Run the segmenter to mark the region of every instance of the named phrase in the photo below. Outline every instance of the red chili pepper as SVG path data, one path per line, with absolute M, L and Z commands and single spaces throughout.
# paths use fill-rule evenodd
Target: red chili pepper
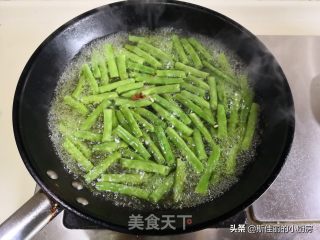
M 142 93 L 138 93 L 134 95 L 130 98 L 133 100 L 137 100 L 145 98 L 145 97 Z

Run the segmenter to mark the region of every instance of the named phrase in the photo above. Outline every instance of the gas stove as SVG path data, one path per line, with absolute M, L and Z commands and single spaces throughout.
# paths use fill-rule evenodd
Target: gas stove
M 320 150 L 319 146 L 320 140 L 320 37 L 270 36 L 258 36 L 274 55 L 282 67 L 287 78 L 293 95 L 295 106 L 296 127 L 295 134 L 291 150 L 286 162 L 278 177 L 266 192 L 248 208 L 227 220 L 201 231 L 182 235 L 158 237 L 129 235 L 103 229 L 68 212 L 61 214 L 45 227 L 34 239 L 38 240 L 51 239 L 160 239 L 243 239 L 249 240 L 254 239 L 272 240 L 277 239 L 307 239 L 318 240 L 320 236 L 320 188 L 319 184 L 320 174 Z

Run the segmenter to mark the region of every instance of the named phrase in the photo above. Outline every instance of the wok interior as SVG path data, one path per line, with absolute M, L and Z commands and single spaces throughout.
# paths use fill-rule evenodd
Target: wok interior
M 245 170 L 238 183 L 220 197 L 210 202 L 191 208 L 176 210 L 153 210 L 152 213 L 160 216 L 164 214 L 192 214 L 193 225 L 187 231 L 198 229 L 232 215 L 252 202 L 269 186 L 282 166 L 291 143 L 294 129 L 293 104 L 290 90 L 281 69 L 273 57 L 261 43 L 252 35 L 240 26 L 217 13 L 190 4 L 169 2 L 163 3 L 147 3 L 143 4 L 122 2 L 102 7 L 84 14 L 61 27 L 42 44 L 30 59 L 21 76 L 16 92 L 14 108 L 14 124 L 16 139 L 22 157 L 28 169 L 37 181 L 51 196 L 65 207 L 84 217 L 110 228 L 120 231 L 126 231 L 128 223 L 129 215 L 139 213 L 133 209 L 118 207 L 96 196 L 86 189 L 80 191 L 72 187 L 73 176 L 65 171 L 62 163 L 55 152 L 49 136 L 48 121 L 48 113 L 57 83 L 66 66 L 85 45 L 98 38 L 121 31 L 130 31 L 137 28 L 146 27 L 153 29 L 161 27 L 172 27 L 207 36 L 220 41 L 229 49 L 234 52 L 247 64 L 250 78 L 253 85 L 257 101 L 261 107 L 261 115 L 260 124 L 263 131 L 261 143 L 258 147 L 256 159 Z M 53 170 L 59 175 L 57 180 L 50 179 L 45 172 L 49 170 Z M 79 196 L 88 200 L 89 204 L 85 207 L 75 201 Z M 177 232 L 181 231 L 182 223 L 177 223 Z M 146 211 L 138 211 L 146 216 L 152 212 Z M 160 233 L 170 233 L 171 228 Z

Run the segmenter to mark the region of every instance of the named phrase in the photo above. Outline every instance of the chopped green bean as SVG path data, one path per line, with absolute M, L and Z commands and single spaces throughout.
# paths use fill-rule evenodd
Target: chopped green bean
M 119 77 L 119 74 L 117 66 L 115 59 L 115 57 L 113 47 L 111 44 L 105 44 L 104 48 L 105 54 L 107 61 L 108 68 L 109 72 L 111 78 L 115 78 Z
M 175 67 L 176 69 L 185 71 L 188 75 L 190 74 L 198 77 L 205 78 L 209 76 L 209 73 L 202 71 L 190 66 L 184 64 L 180 62 L 176 62 L 175 65 Z
M 115 99 L 115 105 L 126 106 L 130 108 L 131 107 L 135 108 L 142 107 L 150 106 L 152 103 L 153 102 L 147 99 L 133 100 L 121 98 L 117 98 L 119 99 Z
M 129 41 L 138 43 L 138 42 L 142 41 L 146 41 L 146 38 L 144 37 L 137 36 L 133 35 L 129 35 L 128 38 Z
M 195 113 L 190 113 L 189 116 L 193 123 L 196 127 L 201 133 L 206 141 L 211 144 L 213 144 L 214 143 L 212 137 L 210 133 L 204 125 L 202 121 L 200 119 Z
M 72 142 L 70 139 L 66 138 L 63 144 L 64 149 L 71 155 L 74 160 L 76 160 L 85 171 L 89 171 L 93 166 L 92 164 L 83 154 Z
M 123 142 L 118 142 L 120 143 L 113 141 L 115 142 L 106 142 L 99 144 L 97 144 L 92 147 L 92 151 L 95 152 L 99 152 L 108 153 L 113 152 L 121 148 L 127 148 L 128 146 L 127 144 Z
M 91 95 L 84 96 L 80 98 L 80 101 L 84 103 L 85 104 L 95 103 L 99 103 L 105 100 L 113 99 L 118 97 L 118 94 L 114 92 L 108 92 L 106 93 Z
M 119 123 L 119 124 L 127 130 L 130 131 L 129 123 L 128 122 L 125 118 L 123 114 L 120 110 L 117 110 L 116 112 L 116 116 Z
M 75 89 L 72 94 L 72 98 L 73 97 L 76 99 L 78 99 L 83 91 L 84 89 L 86 80 L 83 74 L 81 74 L 80 77 L 78 84 L 77 84 Z
M 94 77 L 88 64 L 84 64 L 82 67 L 82 72 L 91 89 L 91 91 L 95 94 L 97 93 L 99 89 L 98 86 L 96 79 Z
M 157 68 L 162 66 L 162 64 L 156 59 L 151 55 L 150 54 L 135 46 L 129 45 L 125 45 L 125 48 L 130 51 L 134 53 L 140 57 L 143 58 L 145 62 L 154 67 Z
M 173 96 L 175 95 L 167 94 L 162 94 L 163 97 L 169 102 L 170 102 L 170 104 L 175 106 L 179 108 L 181 108 L 181 104 L 180 106 L 179 103 L 176 102 Z
M 82 130 L 78 130 L 80 131 L 75 131 L 73 134 L 74 137 L 85 140 L 97 142 L 101 141 L 102 137 L 102 135 L 97 133 L 95 133 L 88 131 Z
M 172 61 L 172 60 L 171 56 L 166 53 L 160 49 L 155 47 L 150 44 L 143 41 L 139 41 L 137 46 L 141 49 L 158 59 L 163 63 L 166 63 Z
M 184 112 L 177 104 L 171 104 L 173 103 L 167 100 L 168 99 L 163 98 L 158 95 L 153 95 L 152 98 L 163 107 L 173 114 L 180 118 L 183 123 L 187 124 L 187 125 L 191 123 L 191 121 L 190 119 Z
M 111 102 L 107 100 L 104 100 L 98 107 L 89 114 L 87 118 L 81 125 L 81 130 L 89 130 L 94 124 L 97 120 L 99 116 L 103 111 L 103 110 L 111 104 Z
M 203 66 L 201 61 L 198 55 L 195 50 L 194 50 L 192 46 L 187 40 L 188 39 L 183 38 L 182 37 L 181 42 L 185 50 L 192 60 L 193 64 L 197 69 L 201 69 Z
M 191 75 L 189 75 L 186 79 L 186 81 L 190 82 L 194 85 L 207 91 L 210 89 L 209 85 L 205 82 L 203 78 L 196 77 Z
M 142 156 L 137 153 L 133 151 L 129 148 L 125 148 L 121 151 L 122 157 L 126 157 L 130 159 L 135 159 L 143 161 L 150 161 L 145 159 Z
M 166 130 L 166 132 L 168 136 L 171 141 L 180 151 L 186 158 L 192 166 L 196 171 L 196 172 L 201 173 L 203 170 L 203 165 L 201 162 L 195 155 L 192 151 L 187 145 L 184 141 L 174 129 L 170 127 L 169 126 Z
M 172 38 L 173 47 L 177 54 L 179 58 L 179 61 L 184 64 L 188 64 L 189 62 L 189 61 L 185 52 L 184 51 L 183 47 L 178 36 L 176 35 L 175 34 Z
M 117 135 L 125 142 L 133 148 L 138 152 L 139 152 L 144 159 L 148 159 L 150 158 L 150 154 L 149 153 L 145 148 L 138 138 L 135 137 L 130 134 L 129 132 L 119 125 L 115 130 L 114 129 L 116 135 Z
M 130 70 L 135 71 L 136 71 L 148 74 L 153 74 L 155 73 L 155 69 L 151 67 L 137 63 L 129 61 L 127 62 L 127 66 Z
M 155 84 L 155 85 L 159 84 L 163 85 L 168 84 L 177 84 L 182 83 L 185 81 L 181 78 L 164 77 L 150 76 L 139 76 L 135 78 L 136 81 L 141 82 L 147 83 L 150 84 Z
M 163 182 L 149 195 L 149 198 L 152 202 L 156 203 L 160 201 L 165 195 L 166 194 L 171 190 L 174 183 L 174 174 L 170 174 L 167 178 L 165 178 Z
M 111 139 L 112 127 L 112 109 L 106 109 L 103 111 L 104 117 L 104 128 L 102 140 L 103 142 L 107 141 Z
M 105 60 L 104 61 L 103 57 L 100 57 L 98 61 L 98 65 L 100 72 L 101 76 L 100 81 L 100 85 L 104 85 L 108 83 L 109 82 L 109 78 L 108 71 Z
M 217 118 L 218 128 L 218 132 L 217 134 L 218 138 L 223 138 L 227 136 L 227 124 L 226 113 L 223 105 L 219 104 L 218 103 L 217 110 Z
M 218 100 L 217 93 L 217 89 L 216 82 L 214 77 L 210 77 L 209 76 L 208 81 L 210 88 L 209 92 L 210 98 L 210 104 L 212 109 L 215 110 L 217 109 Z
M 203 61 L 203 65 L 208 69 L 217 77 L 223 79 L 221 80 L 225 80 L 228 83 L 236 87 L 238 86 L 238 84 L 234 78 L 221 71 L 217 68 L 212 65 L 208 62 L 207 61 Z
M 155 114 L 148 110 L 143 108 L 136 108 L 135 111 L 137 113 L 144 117 L 148 120 L 155 125 L 159 125 L 163 127 L 164 129 L 166 126 L 165 122 L 161 121 Z
M 164 164 L 166 160 L 165 160 L 160 151 L 156 145 L 152 140 L 150 136 L 145 132 L 143 132 L 143 136 L 145 143 L 148 147 L 149 152 L 151 152 L 153 156 L 155 161 L 160 164 Z
M 233 175 L 235 173 L 237 164 L 237 156 L 239 148 L 238 144 L 235 144 L 230 150 L 227 157 L 225 164 L 225 173 L 228 175 Z
M 227 102 L 226 96 L 225 85 L 223 81 L 219 80 L 220 81 L 216 81 L 217 96 L 218 102 L 219 103 L 223 105 L 226 105 L 226 100 Z
M 245 134 L 242 141 L 242 145 L 241 146 L 242 150 L 247 150 L 250 148 L 255 130 L 257 123 L 258 119 L 259 105 L 256 103 L 252 103 L 247 123 Z
M 155 132 L 157 139 L 158 143 L 167 163 L 167 165 L 172 166 L 175 164 L 175 158 L 174 156 L 168 140 L 165 133 L 163 128 L 162 127 L 158 125 L 159 126 L 155 126 Z
M 173 189 L 173 197 L 175 202 L 178 202 L 182 200 L 183 194 L 184 186 L 186 179 L 186 164 L 181 159 L 177 159 L 177 165 L 175 175 L 175 179 Z
M 138 125 L 138 124 L 135 119 L 133 115 L 131 110 L 127 107 L 125 106 L 121 106 L 120 109 L 128 123 L 131 130 L 133 134 L 137 137 L 138 137 L 142 136 L 142 132 Z
M 184 82 L 186 83 L 180 83 L 181 88 L 193 93 L 202 97 L 205 97 L 206 93 L 206 90 L 203 89 L 195 86 L 189 83 Z
M 142 88 L 144 84 L 141 82 L 137 82 L 139 83 L 133 83 L 125 85 L 119 86 L 116 90 L 117 93 L 120 94 L 124 92 L 125 92 L 136 89 Z
M 74 145 L 78 148 L 85 157 L 89 159 L 91 157 L 92 153 L 91 149 L 83 142 L 82 141 L 78 139 L 73 137 L 74 138 L 70 138 L 70 139 Z
M 173 70 L 169 69 L 171 70 L 156 70 L 156 76 L 162 77 L 177 78 L 186 78 L 186 75 L 184 71 L 178 70 Z
M 123 184 L 104 182 L 98 182 L 95 186 L 97 190 L 102 191 L 108 191 L 122 194 L 139 198 L 143 199 L 148 200 L 149 196 L 150 193 L 147 191 L 143 189 L 136 187 L 124 185 Z
M 106 158 L 102 160 L 99 164 L 95 166 L 84 176 L 87 183 L 89 183 L 93 181 L 99 177 L 102 174 L 114 163 L 119 159 L 120 159 L 121 155 L 119 152 L 114 152 Z
M 154 126 L 151 124 L 139 114 L 133 111 L 132 112 L 132 113 L 137 122 L 144 128 L 148 131 L 146 132 L 150 131 L 148 132 L 154 132 Z
M 151 172 L 160 174 L 165 176 L 169 174 L 170 170 L 171 169 L 167 166 L 162 165 L 149 161 L 133 160 L 121 159 L 121 163 L 122 167 L 132 169 L 141 170 L 147 172 Z
M 99 89 L 100 93 L 107 92 L 117 88 L 124 85 L 130 84 L 135 82 L 135 80 L 133 79 L 129 79 L 125 80 L 119 81 L 112 83 L 108 84 L 100 87 Z
M 168 93 L 172 93 L 179 92 L 180 90 L 180 85 L 178 84 L 169 84 L 171 85 L 159 86 L 155 87 L 146 89 L 142 91 L 142 94 L 145 95 L 159 94 Z
M 112 127 L 113 129 L 118 126 L 118 122 L 115 109 L 113 107 L 112 112 Z
M 64 103 L 68 105 L 78 112 L 79 113 L 83 115 L 84 115 L 88 114 L 88 110 L 86 106 L 80 102 L 74 99 L 73 97 L 69 96 L 65 96 L 64 99 Z
M 230 110 L 230 114 L 228 124 L 228 134 L 230 135 L 234 135 L 237 127 L 237 125 L 239 121 L 239 116 L 238 112 L 240 107 L 239 101 L 240 103 L 240 98 L 239 94 L 235 93 L 233 98 L 232 103 Z
M 233 72 L 232 68 L 225 54 L 224 53 L 220 53 L 217 57 L 216 59 L 219 66 L 221 70 L 231 76 L 235 75 L 233 73 Z
M 181 95 L 186 97 L 187 98 L 188 98 L 196 104 L 201 107 L 210 109 L 210 106 L 209 102 L 207 102 L 204 98 L 191 93 L 185 90 L 184 89 L 181 93 Z
M 119 76 L 121 80 L 124 80 L 128 78 L 128 76 L 126 64 L 126 56 L 125 54 L 121 54 L 117 56 L 116 60 L 118 71 Z
M 208 162 L 204 172 L 200 178 L 199 182 L 196 187 L 195 192 L 198 193 L 202 194 L 206 194 L 208 190 L 209 182 L 213 172 L 215 169 L 218 163 L 218 161 L 220 157 L 220 148 L 218 145 L 214 145 L 216 146 L 213 146 L 212 152 L 208 160 Z
M 207 155 L 205 151 L 204 143 L 203 143 L 201 134 L 199 130 L 197 129 L 195 129 L 193 133 L 193 139 L 198 158 L 202 161 L 207 159 Z
M 200 117 L 206 121 L 213 126 L 215 125 L 215 121 L 211 112 L 205 111 L 202 109 L 197 105 L 192 102 L 192 101 L 180 94 L 176 94 L 175 97 L 180 103 L 184 105 L 192 111 L 194 112 Z
M 93 76 L 96 78 L 101 78 L 101 75 L 100 70 L 98 65 L 98 61 L 99 57 L 98 52 L 94 51 L 91 57 L 91 65 Z
M 123 54 L 125 54 L 127 59 L 132 61 L 133 62 L 140 63 L 138 64 L 143 64 L 145 60 L 137 55 L 125 49 L 122 49 Z
M 129 76 L 132 78 L 143 77 L 152 77 L 153 75 L 145 73 L 138 72 L 132 71 L 134 72 L 129 72 Z
M 242 107 L 240 115 L 240 124 L 245 125 L 249 114 L 251 105 L 253 100 L 253 95 L 249 88 L 248 84 L 243 84 L 244 81 L 242 80 L 246 80 L 245 78 L 241 78 L 240 81 L 242 84 L 241 94 L 243 103 L 242 102 Z
M 197 51 L 208 61 L 212 61 L 212 57 L 210 53 L 203 47 L 201 43 L 194 38 L 189 38 L 188 40 L 189 42 L 195 49 Z
M 190 136 L 192 133 L 194 131 L 182 122 L 176 118 L 159 105 L 155 103 L 151 105 L 153 108 L 159 115 L 164 117 L 167 121 L 184 134 L 188 136 Z
M 182 138 L 192 151 L 192 153 L 193 151 L 196 155 L 195 144 L 193 140 L 192 136 L 187 136 L 182 134 L 181 136 Z
M 138 185 L 144 183 L 150 178 L 150 175 L 148 174 L 102 174 L 100 178 L 97 180 L 100 182 L 104 182 L 123 183 L 127 184 Z
M 212 136 L 216 136 L 217 134 L 217 129 L 218 125 L 213 126 L 215 127 L 211 126 L 210 127 L 210 133 Z

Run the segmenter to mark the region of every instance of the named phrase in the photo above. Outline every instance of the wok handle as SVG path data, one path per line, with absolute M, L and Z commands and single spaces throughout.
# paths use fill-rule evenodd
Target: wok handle
M 47 195 L 40 190 L 4 222 L 0 226 L 0 238 L 8 240 L 30 239 L 37 233 L 57 215 L 62 209 L 55 203 L 50 200 Z

